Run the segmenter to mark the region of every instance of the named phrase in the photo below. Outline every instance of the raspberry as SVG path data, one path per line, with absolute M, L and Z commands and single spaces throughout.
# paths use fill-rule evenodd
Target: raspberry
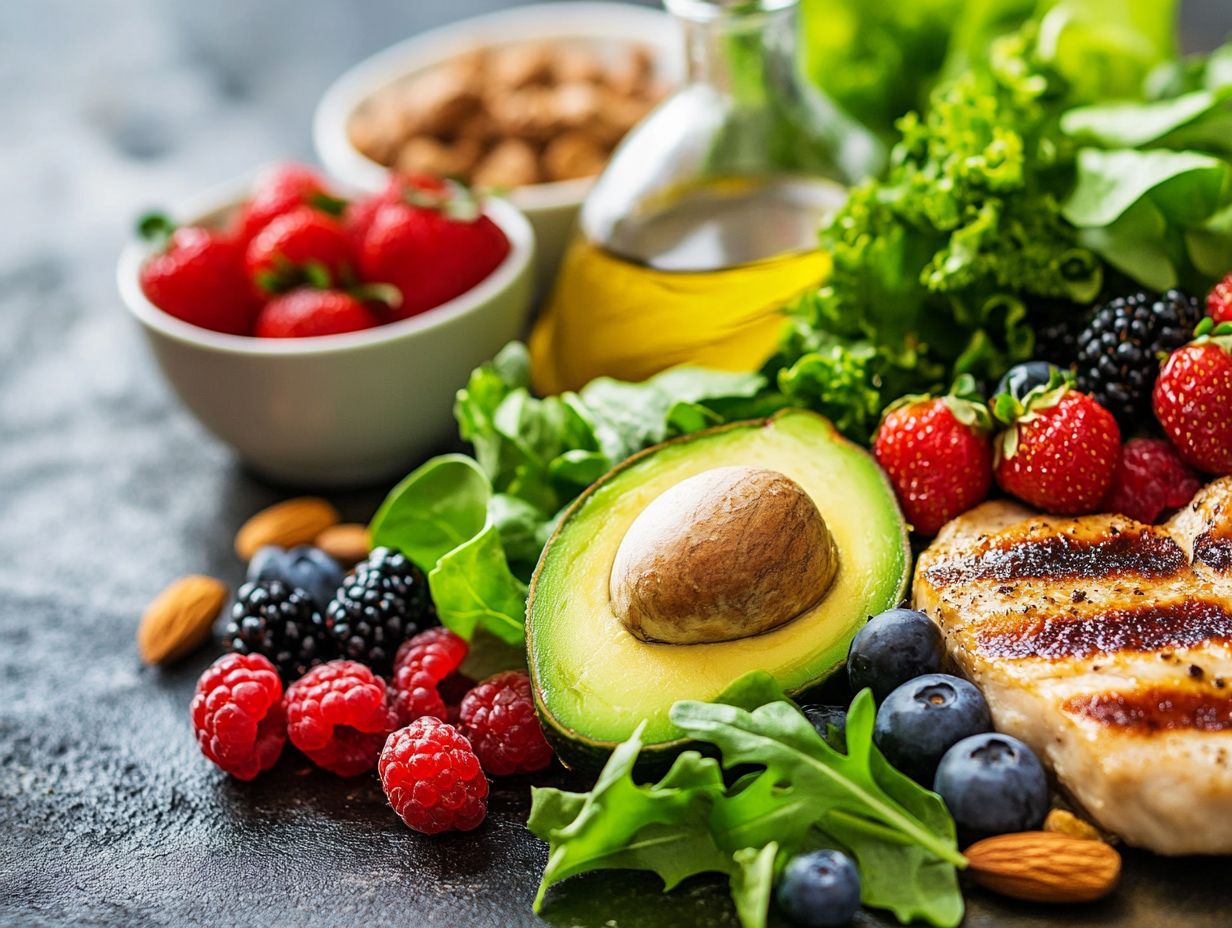
M 529 677 L 524 672 L 508 671 L 494 675 L 478 685 L 462 700 L 459 718 L 462 729 L 470 739 L 485 771 L 494 776 L 540 771 L 550 764 L 553 755 L 536 714 Z
M 396 726 L 396 717 L 384 682 L 367 667 L 354 661 L 336 660 L 311 669 L 287 689 L 287 732 L 292 744 L 317 765 L 341 776 L 352 776 L 371 770 L 374 766 L 386 737 Z
M 467 655 L 468 646 L 465 641 L 449 630 L 439 627 L 427 630 L 402 643 L 395 658 L 393 677 L 394 702 L 401 724 L 407 724 L 423 716 L 432 716 L 446 721 L 447 704 L 438 686 L 457 670 Z
M 1195 472 L 1183 462 L 1176 450 L 1169 442 L 1160 439 L 1138 438 L 1130 441 L 1123 447 L 1112 485 L 1102 507 L 1111 512 L 1121 513 L 1144 523 L 1153 523 L 1165 513 L 1186 505 L 1202 485 Z
M 1229 272 L 1210 292 L 1207 298 L 1207 313 L 1217 323 L 1232 322 L 1232 272 Z
M 263 655 L 225 654 L 207 668 L 198 681 L 190 711 L 195 735 L 202 752 L 211 762 L 238 779 L 249 780 L 276 764 L 287 738 L 282 684 L 275 666 Z
M 411 829 L 426 834 L 434 834 L 450 830 L 469 831 L 478 826 L 486 816 L 488 783 L 468 740 L 451 725 L 432 717 L 423 717 L 390 735 L 381 754 L 378 768 L 383 788 L 393 809 Z

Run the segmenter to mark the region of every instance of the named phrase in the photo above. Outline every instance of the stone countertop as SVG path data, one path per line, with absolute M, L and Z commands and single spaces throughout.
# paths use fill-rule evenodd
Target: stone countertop
M 214 652 L 203 652 L 168 672 L 141 666 L 133 646 L 134 625 L 145 603 L 173 577 L 202 571 L 236 583 L 243 572 L 230 550 L 234 530 L 248 515 L 286 493 L 251 477 L 173 401 L 114 292 L 113 265 L 131 217 L 149 205 L 172 202 L 269 160 L 310 157 L 309 118 L 320 93 L 342 69 L 400 36 L 502 5 L 494 0 L 363 0 L 189 2 L 185 0 L 8 0 L 0 5 L 0 192 L 0 547 L 0 925 L 157 925 L 522 926 L 542 923 L 529 910 L 545 851 L 521 826 L 530 802 L 527 782 L 498 784 L 488 822 L 475 834 L 428 840 L 408 832 L 389 812 L 374 777 L 345 781 L 311 770 L 290 751 L 273 773 L 248 786 L 224 778 L 199 756 L 185 715 L 195 679 Z M 1087 926 L 1226 925 L 1223 862 L 1129 858 L 1124 890 L 1100 906 L 1061 912 L 1014 906 L 974 893 L 968 926 Z M 620 873 L 579 878 L 553 891 L 544 921 L 561 926 L 735 925 L 722 885 L 702 878 L 662 897 L 648 875 Z M 1224 0 L 1191 0 L 1187 30 L 1200 38 L 1230 26 Z M 347 518 L 367 519 L 381 495 L 376 491 L 334 495 Z

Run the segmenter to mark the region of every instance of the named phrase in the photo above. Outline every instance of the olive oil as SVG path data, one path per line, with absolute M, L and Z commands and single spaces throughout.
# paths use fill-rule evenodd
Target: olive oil
M 567 253 L 554 292 L 531 337 L 535 389 L 546 394 L 579 388 L 600 374 L 637 382 L 673 365 L 688 364 L 731 370 L 755 370 L 774 350 L 782 331 L 784 306 L 826 277 L 829 256 L 817 247 L 817 230 L 824 215 L 841 203 L 845 190 L 832 180 L 790 176 L 708 178 L 684 189 L 659 193 L 599 230 L 584 230 Z

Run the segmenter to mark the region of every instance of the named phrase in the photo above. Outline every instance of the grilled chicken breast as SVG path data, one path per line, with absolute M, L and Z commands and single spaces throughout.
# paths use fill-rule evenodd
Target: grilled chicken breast
M 1098 824 L 1134 845 L 1165 854 L 1232 854 L 1232 477 L 1211 484 L 1165 526 L 1148 526 L 1122 516 L 1047 517 L 1007 502 L 988 502 L 948 524 L 917 562 L 913 602 L 940 625 L 953 661 L 985 692 L 997 728 L 1028 743 L 1054 773 L 1059 784 Z

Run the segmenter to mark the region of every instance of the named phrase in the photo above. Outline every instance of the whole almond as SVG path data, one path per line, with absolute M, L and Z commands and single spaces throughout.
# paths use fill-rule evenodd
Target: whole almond
M 323 530 L 341 521 L 338 512 L 328 501 L 315 497 L 298 497 L 276 504 L 255 514 L 239 529 L 234 542 L 235 551 L 245 561 L 250 560 L 259 548 L 269 545 L 285 548 L 311 543 Z
M 1105 843 L 1048 831 L 1036 831 L 1001 835 L 982 840 L 972 845 L 965 853 L 969 863 L 968 873 L 976 883 L 1002 895 L 1017 899 L 1045 903 L 1073 903 L 1094 901 L 1108 894 L 1116 885 L 1121 870 L 1121 859 L 1116 850 Z
M 313 544 L 344 566 L 349 567 L 364 559 L 369 554 L 371 546 L 367 526 L 357 523 L 339 523 L 328 528 L 317 535 Z
M 189 654 L 209 638 L 212 625 L 228 596 L 227 586 L 218 580 L 204 575 L 192 575 L 174 582 L 160 593 L 144 611 L 137 632 L 137 645 L 142 660 L 151 664 L 169 664 Z
M 1045 831 L 1058 833 L 1089 840 L 1103 840 L 1100 832 L 1091 824 L 1079 818 L 1069 811 L 1055 807 L 1048 814 L 1043 827 Z

